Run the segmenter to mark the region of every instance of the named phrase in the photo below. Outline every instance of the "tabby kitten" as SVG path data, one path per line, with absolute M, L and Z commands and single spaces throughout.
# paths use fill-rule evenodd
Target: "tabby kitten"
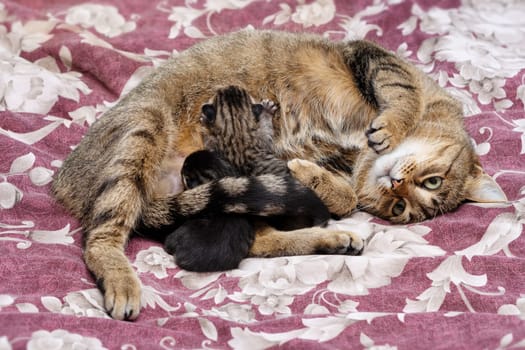
M 223 213 L 212 210 L 187 220 L 166 238 L 165 247 L 167 252 L 174 255 L 177 265 L 187 270 L 198 271 L 217 271 L 235 268 L 248 254 L 255 235 L 254 219 L 258 216 L 265 216 L 272 226 L 284 229 L 297 229 L 305 227 L 325 224 L 330 216 L 327 208 L 311 190 L 299 184 L 290 174 L 286 162 L 275 157 L 271 146 L 273 132 L 272 119 L 277 107 L 268 100 L 256 104 L 246 91 L 233 85 L 219 90 L 210 103 L 203 105 L 201 121 L 207 129 L 203 138 L 207 149 L 192 153 L 185 160 L 181 172 L 184 185 L 188 189 L 226 177 L 254 176 L 268 174 L 279 176 L 278 180 L 286 185 L 285 196 L 296 198 L 296 205 L 289 208 L 282 207 L 279 198 L 282 193 L 273 193 L 279 186 L 275 187 L 253 181 L 240 182 L 238 188 L 234 189 L 238 200 L 236 212 L 242 212 L 253 205 L 243 202 L 242 192 L 257 192 L 256 201 L 266 203 L 264 213 L 247 212 L 251 216 Z M 214 207 L 223 200 L 218 196 L 214 196 Z
M 395 222 L 419 221 L 453 209 L 465 200 L 486 201 L 504 201 L 506 197 L 493 179 L 484 172 L 464 129 L 461 105 L 418 69 L 385 49 L 366 41 L 334 42 L 320 36 L 269 31 L 246 30 L 203 41 L 176 56 L 154 72 L 95 123 L 80 143 L 64 162 L 53 184 L 54 195 L 81 221 L 86 236 L 84 259 L 104 292 L 105 307 L 115 319 L 136 319 L 140 309 L 140 282 L 123 251 L 130 234 L 140 221 L 153 228 L 171 224 L 174 213 L 197 212 L 213 201 L 212 187 L 206 184 L 178 194 L 181 159 L 204 147 L 202 137 L 205 128 L 199 122 L 201 106 L 215 94 L 218 86 L 241 85 L 257 100 L 268 98 L 281 106 L 274 119 L 274 150 L 279 158 L 292 161 L 288 165 L 297 178 L 316 192 L 332 213 L 343 216 L 351 212 L 357 205 L 364 210 Z M 360 250 L 363 242 L 352 232 L 337 232 L 317 227 L 284 232 L 265 226 L 260 226 L 250 251 L 251 256 L 310 254 L 324 246 L 329 253 L 342 246 Z M 246 178 L 217 180 L 223 187 L 236 188 Z M 273 177 L 269 175 L 258 176 L 262 184 Z

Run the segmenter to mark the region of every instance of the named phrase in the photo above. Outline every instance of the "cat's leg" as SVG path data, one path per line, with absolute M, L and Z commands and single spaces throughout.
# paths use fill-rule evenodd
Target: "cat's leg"
M 368 145 L 378 153 L 388 152 L 396 147 L 421 117 L 423 112 L 422 97 L 422 90 L 418 72 L 400 58 L 384 49 L 366 41 L 358 41 L 350 44 L 345 54 L 345 60 L 353 75 L 356 86 L 360 91 L 365 100 L 377 110 L 379 114 L 372 120 L 366 134 L 368 138 Z
M 87 267 L 93 274 L 99 287 L 104 295 L 104 302 L 106 310 L 113 318 L 121 320 L 126 319 L 134 319 L 138 316 L 140 308 L 141 288 L 140 282 L 124 253 L 124 249 L 131 231 L 140 212 L 140 196 L 135 186 L 125 181 L 120 181 L 106 190 L 97 200 L 93 208 L 94 217 L 91 228 L 86 231 L 84 257 Z
M 349 182 L 345 179 L 309 161 L 300 159 L 293 159 L 288 162 L 288 167 L 295 178 L 305 186 L 313 190 L 316 194 L 328 208 L 331 213 L 341 217 L 348 216 L 355 208 L 357 204 L 357 197 Z
M 124 252 L 127 242 L 132 231 L 149 236 L 156 236 L 149 231 L 172 224 L 170 211 L 169 198 L 158 198 L 145 205 L 141 205 L 144 199 L 141 185 L 137 185 L 133 179 L 122 178 L 114 183 L 108 183 L 103 191 L 93 206 L 94 219 L 90 228 L 86 229 L 84 259 L 88 268 L 94 276 L 98 286 L 104 295 L 104 305 L 106 310 L 114 319 L 123 320 L 135 320 L 139 314 L 141 306 L 141 283 Z M 137 174 L 141 173 L 137 170 Z
M 334 254 L 357 255 L 362 252 L 364 245 L 363 240 L 357 235 L 351 232 L 326 229 L 317 227 L 307 228 L 291 231 L 280 231 L 271 227 L 261 224 L 257 229 L 254 241 L 249 253 L 249 257 L 271 257 L 316 254 Z
M 104 295 L 104 306 L 107 311 L 114 319 L 123 320 L 133 320 L 138 316 L 141 304 L 140 300 L 141 296 L 141 285 L 139 280 L 129 263 L 120 246 L 124 246 L 124 243 L 127 239 L 128 234 L 122 234 L 113 229 L 114 237 L 108 237 L 105 233 L 100 234 L 101 231 L 95 232 L 89 236 L 84 257 L 86 264 L 95 277 L 98 286 Z
M 119 147 L 114 149 L 110 159 L 100 175 L 101 180 L 93 190 L 96 194 L 93 204 L 89 208 L 83 223 L 86 234 L 84 256 L 87 267 L 93 274 L 104 295 L 104 304 L 107 311 L 113 318 L 121 320 L 125 319 L 132 320 L 139 315 L 141 304 L 141 283 L 125 254 L 125 247 L 131 233 L 139 223 L 141 218 L 150 226 L 166 223 L 169 218 L 168 204 L 166 201 L 157 203 L 151 197 L 158 182 L 158 169 L 162 159 L 166 136 L 164 128 L 158 126 L 160 112 L 152 111 L 144 111 L 140 116 L 140 123 L 130 124 L 131 129 L 119 142 Z

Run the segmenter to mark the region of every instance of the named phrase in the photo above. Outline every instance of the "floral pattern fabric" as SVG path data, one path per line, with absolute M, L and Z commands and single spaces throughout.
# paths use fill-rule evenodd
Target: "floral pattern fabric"
M 191 0 L 136 0 L 60 1 L 2 0 L 0 8 L 0 349 L 171 349 L 175 348 L 246 349 L 286 348 L 383 349 L 525 349 L 525 88 L 525 6 L 521 0 L 362 0 L 356 1 L 312 0 Z M 363 213 L 329 224 L 335 228 L 353 230 L 368 240 L 363 256 L 305 256 L 244 260 L 238 269 L 219 273 L 193 273 L 179 269 L 158 243 L 135 237 L 125 251 L 143 284 L 142 313 L 135 322 L 114 321 L 105 314 L 102 297 L 82 260 L 82 233 L 77 221 L 53 200 L 48 191 L 52 177 L 90 125 L 155 67 L 197 41 L 242 28 L 268 28 L 319 33 L 334 40 L 368 39 L 378 42 L 417 65 L 464 104 L 466 125 L 487 172 L 501 185 L 510 202 L 498 205 L 465 204 L 454 212 L 414 225 L 394 226 Z

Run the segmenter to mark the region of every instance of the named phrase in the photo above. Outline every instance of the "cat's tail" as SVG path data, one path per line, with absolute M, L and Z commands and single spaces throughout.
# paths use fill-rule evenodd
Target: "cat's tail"
M 173 221 L 194 217 L 202 213 L 244 214 L 263 217 L 272 217 L 309 218 L 309 222 L 314 226 L 324 225 L 330 217 L 328 209 L 313 191 L 301 184 L 291 176 L 265 174 L 251 177 L 227 177 L 212 181 L 181 193 L 172 198 L 170 205 Z

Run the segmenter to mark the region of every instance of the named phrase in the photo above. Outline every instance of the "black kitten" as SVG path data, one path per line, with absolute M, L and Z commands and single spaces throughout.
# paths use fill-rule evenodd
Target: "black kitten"
M 164 244 L 166 251 L 174 256 L 177 265 L 187 270 L 203 272 L 212 271 L 229 270 L 237 267 L 242 259 L 247 256 L 255 236 L 255 230 L 252 217 L 245 215 L 241 215 L 206 212 L 198 217 L 187 220 L 167 237 Z M 186 189 L 190 189 L 202 184 L 221 178 L 236 175 L 232 166 L 215 152 L 204 150 L 191 153 L 184 162 L 181 174 Z

